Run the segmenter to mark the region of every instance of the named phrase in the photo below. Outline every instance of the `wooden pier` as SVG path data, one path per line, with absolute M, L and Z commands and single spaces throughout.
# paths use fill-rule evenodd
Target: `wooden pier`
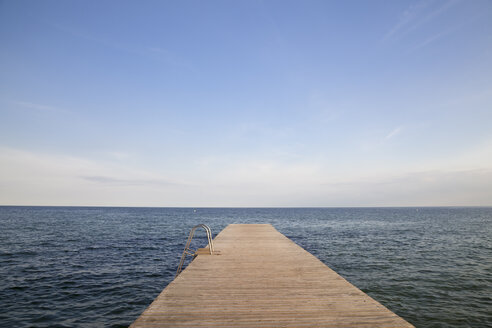
M 130 327 L 262 327 L 414 327 L 358 289 L 302 248 L 280 233 L 273 226 L 266 224 L 233 224 L 226 227 L 214 240 L 215 249 L 220 255 L 199 255 L 174 281 L 170 283 L 143 313 Z

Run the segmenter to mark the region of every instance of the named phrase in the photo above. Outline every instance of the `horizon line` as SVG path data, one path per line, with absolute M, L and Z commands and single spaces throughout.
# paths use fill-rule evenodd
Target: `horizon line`
M 103 208 L 148 208 L 191 209 L 325 209 L 348 208 L 492 208 L 492 205 L 420 205 L 398 206 L 382 205 L 384 206 L 196 206 L 198 207 L 190 206 L 132 206 L 110 205 L 4 205 L 0 204 L 0 207 L 68 207 Z

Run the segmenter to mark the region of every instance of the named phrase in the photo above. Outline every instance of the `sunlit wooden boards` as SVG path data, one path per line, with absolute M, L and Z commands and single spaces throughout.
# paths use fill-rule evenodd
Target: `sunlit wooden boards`
M 266 224 L 230 224 L 214 240 L 214 248 L 219 251 L 221 255 L 200 255 L 172 282 L 168 285 L 154 301 L 130 327 L 310 327 L 414 327 L 348 282 L 316 258 L 276 230 L 273 226 Z

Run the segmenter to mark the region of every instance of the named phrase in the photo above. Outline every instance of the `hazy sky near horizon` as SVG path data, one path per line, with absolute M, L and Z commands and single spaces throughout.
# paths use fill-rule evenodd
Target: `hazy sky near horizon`
M 196 206 L 377 206 L 492 205 L 492 2 L 487 0 L 357 1 L 27 1 L 0 1 L 0 205 Z

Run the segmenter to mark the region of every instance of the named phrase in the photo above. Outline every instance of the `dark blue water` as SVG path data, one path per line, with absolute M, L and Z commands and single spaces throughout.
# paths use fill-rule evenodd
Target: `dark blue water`
M 281 232 L 312 253 L 351 282 L 387 307 L 418 327 L 492 327 L 492 208 L 340 208 L 318 209 L 196 209 L 153 208 L 4 207 L 0 207 L 0 327 L 125 327 L 131 324 L 173 278 L 189 229 L 197 223 L 207 223 L 215 234 L 231 223 L 271 223 Z M 196 242 L 206 244 L 203 238 Z

